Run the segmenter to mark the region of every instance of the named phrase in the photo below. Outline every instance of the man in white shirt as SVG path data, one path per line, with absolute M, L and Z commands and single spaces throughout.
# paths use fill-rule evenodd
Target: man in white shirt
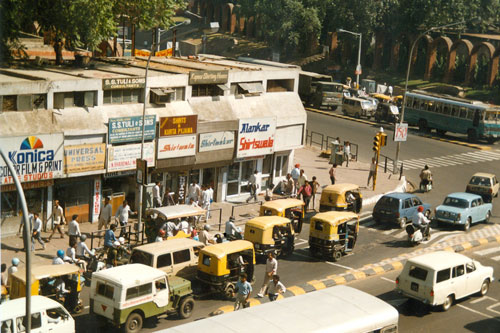
M 38 213 L 34 213 L 33 216 L 33 221 L 32 242 L 32 251 L 35 251 L 35 240 L 37 240 L 42 246 L 43 250 L 45 250 L 45 245 L 41 237 L 42 222 L 40 218 Z
M 191 232 L 191 228 L 189 224 L 190 223 L 185 220 L 182 220 L 177 227 L 178 230 L 182 230 L 186 235 L 189 235 Z
M 277 274 L 278 263 L 276 259 L 274 258 L 274 254 L 271 252 L 268 253 L 268 258 L 266 262 L 266 269 L 263 283 L 261 288 L 257 296 L 261 298 L 264 297 L 265 292 L 270 280 L 273 276 Z
M 109 224 L 111 220 L 112 212 L 112 208 L 109 197 L 105 197 L 104 204 L 104 205 L 101 209 L 100 216 L 99 214 L 98 230 L 101 230 L 102 228 L 107 229 Z
M 82 259 L 88 260 L 90 255 L 90 257 L 94 257 L 94 252 L 88 248 L 88 247 L 85 242 L 87 238 L 87 236 L 85 235 L 81 235 L 80 238 L 80 242 L 77 243 L 76 252 L 76 257 Z
M 162 202 L 161 198 L 160 187 L 161 182 L 159 181 L 158 180 L 153 188 L 153 206 L 154 208 L 161 207 L 161 202 Z
M 267 287 L 269 300 L 271 301 L 271 302 L 276 300 L 277 299 L 279 294 L 282 294 L 286 292 L 286 289 L 282 282 L 279 281 L 280 279 L 278 275 L 273 275 L 272 279 L 269 283 Z
M 119 237 L 123 237 L 126 233 L 126 228 L 125 228 L 128 222 L 130 212 L 131 213 L 133 213 L 129 205 L 128 204 L 127 200 L 124 200 L 122 205 L 118 208 L 114 219 L 118 219 L 119 224 L 121 228 Z
M 248 182 L 250 187 L 250 197 L 246 199 L 247 204 L 253 198 L 255 201 L 256 202 L 258 201 L 257 196 L 258 191 L 260 187 L 260 177 L 258 177 L 258 170 L 255 170 L 253 174 L 250 177 Z
M 210 191 L 208 187 L 207 186 L 203 186 L 202 191 L 202 208 L 206 210 L 207 211 L 206 213 L 205 220 L 207 221 L 209 218 L 210 217 L 209 212 L 211 204 Z
M 59 204 L 59 200 L 55 200 L 54 205 L 54 209 L 52 215 L 53 224 L 53 228 L 52 232 L 47 241 L 49 242 L 53 236 L 57 229 L 61 236 L 61 239 L 65 237 L 61 229 L 61 225 L 64 224 L 64 216 L 63 209 Z
M 202 231 L 200 232 L 199 237 L 199 241 L 203 243 L 204 245 L 215 244 L 215 242 L 209 233 L 210 229 L 210 226 L 208 225 L 204 225 L 204 227 Z
M 234 216 L 231 216 L 225 225 L 225 237 L 228 239 L 233 239 L 235 238 L 238 231 L 234 223 L 235 219 Z
M 69 223 L 68 228 L 68 234 L 70 238 L 70 247 L 72 243 L 72 239 L 75 244 L 76 244 L 77 240 L 77 237 L 81 236 L 81 233 L 79 228 L 79 224 L 77 220 L 79 215 L 75 214 L 72 217 L 72 221 Z
M 188 188 L 188 196 L 187 201 L 190 202 L 191 198 L 194 202 L 198 203 L 198 202 L 200 199 L 201 189 L 199 185 L 198 185 L 196 181 L 192 181 Z
M 178 228 L 175 223 L 171 221 L 166 221 L 162 227 L 163 230 L 166 230 L 167 234 L 167 237 L 172 237 L 175 230 L 178 230 Z

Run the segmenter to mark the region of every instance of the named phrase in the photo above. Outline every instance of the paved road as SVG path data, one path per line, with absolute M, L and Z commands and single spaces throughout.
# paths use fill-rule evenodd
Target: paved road
M 414 250 L 406 243 L 406 232 L 396 227 L 375 225 L 368 213 L 361 221 L 361 230 L 354 254 L 344 257 L 337 263 L 321 260 L 309 257 L 307 246 L 309 224 L 305 224 L 294 253 L 289 258 L 279 258 L 279 273 L 286 286 L 296 285 L 312 280 L 324 278 L 330 275 L 339 274 L 353 268 L 358 268 Z M 424 202 L 428 202 L 434 207 L 442 202 L 446 194 L 456 191 L 463 191 L 467 182 L 472 174 L 479 171 L 489 171 L 500 175 L 500 164 L 495 155 L 470 155 L 479 151 L 470 148 L 416 136 L 410 135 L 407 143 L 404 143 L 401 155 L 401 160 L 422 159 L 435 163 L 431 166 L 435 181 L 435 187 L 431 192 L 419 195 Z M 365 162 L 370 161 L 372 138 L 378 127 L 352 121 L 330 117 L 308 112 L 308 129 L 324 133 L 360 144 L 360 159 Z M 192 317 L 188 320 L 178 320 L 174 317 L 170 318 L 161 318 L 156 322 L 150 321 L 146 322 L 145 332 L 158 330 L 205 317 L 212 311 L 224 305 L 232 305 L 230 301 L 219 300 L 210 295 L 205 295 L 197 300 Z M 101 331 L 110 331 L 109 327 L 104 326 L 84 313 L 77 318 L 78 332 Z M 433 225 L 433 239 L 424 247 L 446 239 L 451 235 L 462 235 L 463 231 L 447 228 L 440 229 Z M 374 284 L 373 291 L 378 295 L 391 291 L 391 285 L 384 279 L 376 278 L 378 284 Z M 254 288 L 255 295 L 262 284 L 264 265 L 258 264 L 256 270 L 257 279 Z M 491 223 L 500 223 L 500 199 L 495 199 Z M 417 185 L 419 168 L 413 169 L 408 168 L 404 174 Z M 387 147 L 383 148 L 386 155 L 394 157 L 395 145 L 390 139 Z M 470 312 L 460 318 L 473 324 L 474 313 Z M 436 319 L 436 325 L 431 331 L 443 330 L 447 327 Z M 464 164 L 446 163 L 447 160 L 459 161 L 458 156 L 463 156 Z M 84 302 L 88 305 L 88 288 L 85 288 L 82 295 Z M 472 231 L 488 227 L 484 224 L 474 225 Z M 466 163 L 471 159 L 482 156 L 477 163 Z M 436 158 L 453 155 L 454 159 L 447 157 L 440 161 Z M 378 292 L 379 288 L 388 288 L 387 291 Z M 366 289 L 372 293 L 370 283 Z M 429 317 L 434 318 L 437 314 L 432 313 Z M 407 321 L 402 315 L 402 324 Z M 472 327 L 471 331 L 481 331 Z M 389 274 L 388 279 L 395 278 Z M 442 315 L 449 316 L 450 312 Z M 389 137 L 393 134 L 388 131 Z M 420 331 L 429 331 L 429 328 Z

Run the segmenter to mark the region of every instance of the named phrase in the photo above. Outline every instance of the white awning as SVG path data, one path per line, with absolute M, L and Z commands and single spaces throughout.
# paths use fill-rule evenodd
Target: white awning
M 238 83 L 238 84 L 241 88 L 245 90 L 249 93 L 261 93 L 265 91 L 261 82 L 252 82 L 250 83 Z

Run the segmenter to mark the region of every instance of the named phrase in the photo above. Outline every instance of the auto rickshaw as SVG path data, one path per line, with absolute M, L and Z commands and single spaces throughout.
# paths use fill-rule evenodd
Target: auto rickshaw
M 77 265 L 71 264 L 63 264 L 61 265 L 51 265 L 33 266 L 31 269 L 31 295 L 39 295 L 51 298 L 63 304 L 68 311 L 74 313 L 79 313 L 84 309 L 80 297 L 80 293 L 85 280 L 80 274 L 80 269 Z M 25 269 L 20 269 L 11 275 L 11 280 L 10 298 L 14 299 L 26 296 L 25 287 L 26 289 L 26 273 Z
M 356 242 L 359 229 L 359 216 L 352 212 L 332 212 L 319 213 L 312 217 L 310 223 L 309 249 L 312 256 L 320 255 L 326 258 L 332 259 L 335 261 L 339 260 L 342 256 L 352 251 Z
M 204 247 L 200 252 L 197 271 L 197 278 L 203 285 L 208 287 L 228 299 L 232 298 L 232 294 L 235 289 L 235 285 L 238 280 L 241 273 L 246 273 L 249 282 L 254 282 L 254 272 L 255 258 L 254 245 L 250 241 L 244 240 L 236 240 L 234 241 L 221 243 Z
M 290 219 L 277 216 L 261 216 L 252 219 L 246 222 L 244 236 L 245 240 L 251 241 L 254 245 L 256 256 L 265 256 L 270 252 L 274 252 L 277 256 L 282 255 L 289 255 L 293 253 L 294 247 L 295 233 Z
M 370 96 L 377 99 L 381 103 L 385 102 L 388 103 L 392 101 L 392 100 L 391 96 L 385 94 L 377 93 L 372 93 L 374 94 L 370 94 Z
M 261 205 L 260 212 L 260 216 L 278 216 L 287 218 L 292 221 L 293 228 L 295 233 L 298 234 L 301 232 L 303 222 L 305 215 L 305 203 L 301 200 L 292 198 L 283 199 L 273 200 L 265 202 Z
M 146 210 L 146 224 L 145 222 L 146 229 L 145 231 L 148 242 L 154 242 L 159 230 L 169 221 L 175 222 L 185 219 L 190 223 L 191 228 L 195 228 L 197 225 L 200 218 L 206 214 L 206 210 L 199 207 L 184 204 L 182 205 L 177 205 L 154 208 Z M 181 230 L 173 232 L 175 234 L 167 239 L 183 238 L 191 237 L 191 234 L 187 234 Z
M 354 184 L 346 183 L 338 184 L 326 186 L 323 190 L 320 200 L 320 212 L 325 212 L 335 210 L 343 210 L 352 211 L 356 213 L 360 213 L 362 206 L 362 195 L 358 185 Z

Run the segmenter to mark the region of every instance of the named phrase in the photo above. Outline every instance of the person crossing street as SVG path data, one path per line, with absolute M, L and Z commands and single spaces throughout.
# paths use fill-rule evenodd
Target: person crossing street
M 266 263 L 266 267 L 263 284 L 257 296 L 260 298 L 264 297 L 266 290 L 270 280 L 271 280 L 272 276 L 277 274 L 278 263 L 276 259 L 275 260 L 274 255 L 271 251 L 270 253 L 269 251 L 268 256 Z
M 42 249 L 45 250 L 45 245 L 41 237 L 42 226 L 42 222 L 40 218 L 38 213 L 34 213 L 33 216 L 33 220 L 32 243 L 32 251 L 35 251 L 35 240 L 36 240 L 42 245 Z
M 239 281 L 236 284 L 235 292 L 233 293 L 233 297 L 237 297 L 234 306 L 234 311 L 236 311 L 242 308 L 243 307 L 244 308 L 248 306 L 248 300 L 252 291 L 252 287 L 251 285 L 247 280 L 247 275 L 246 273 L 242 273 L 241 272 Z

